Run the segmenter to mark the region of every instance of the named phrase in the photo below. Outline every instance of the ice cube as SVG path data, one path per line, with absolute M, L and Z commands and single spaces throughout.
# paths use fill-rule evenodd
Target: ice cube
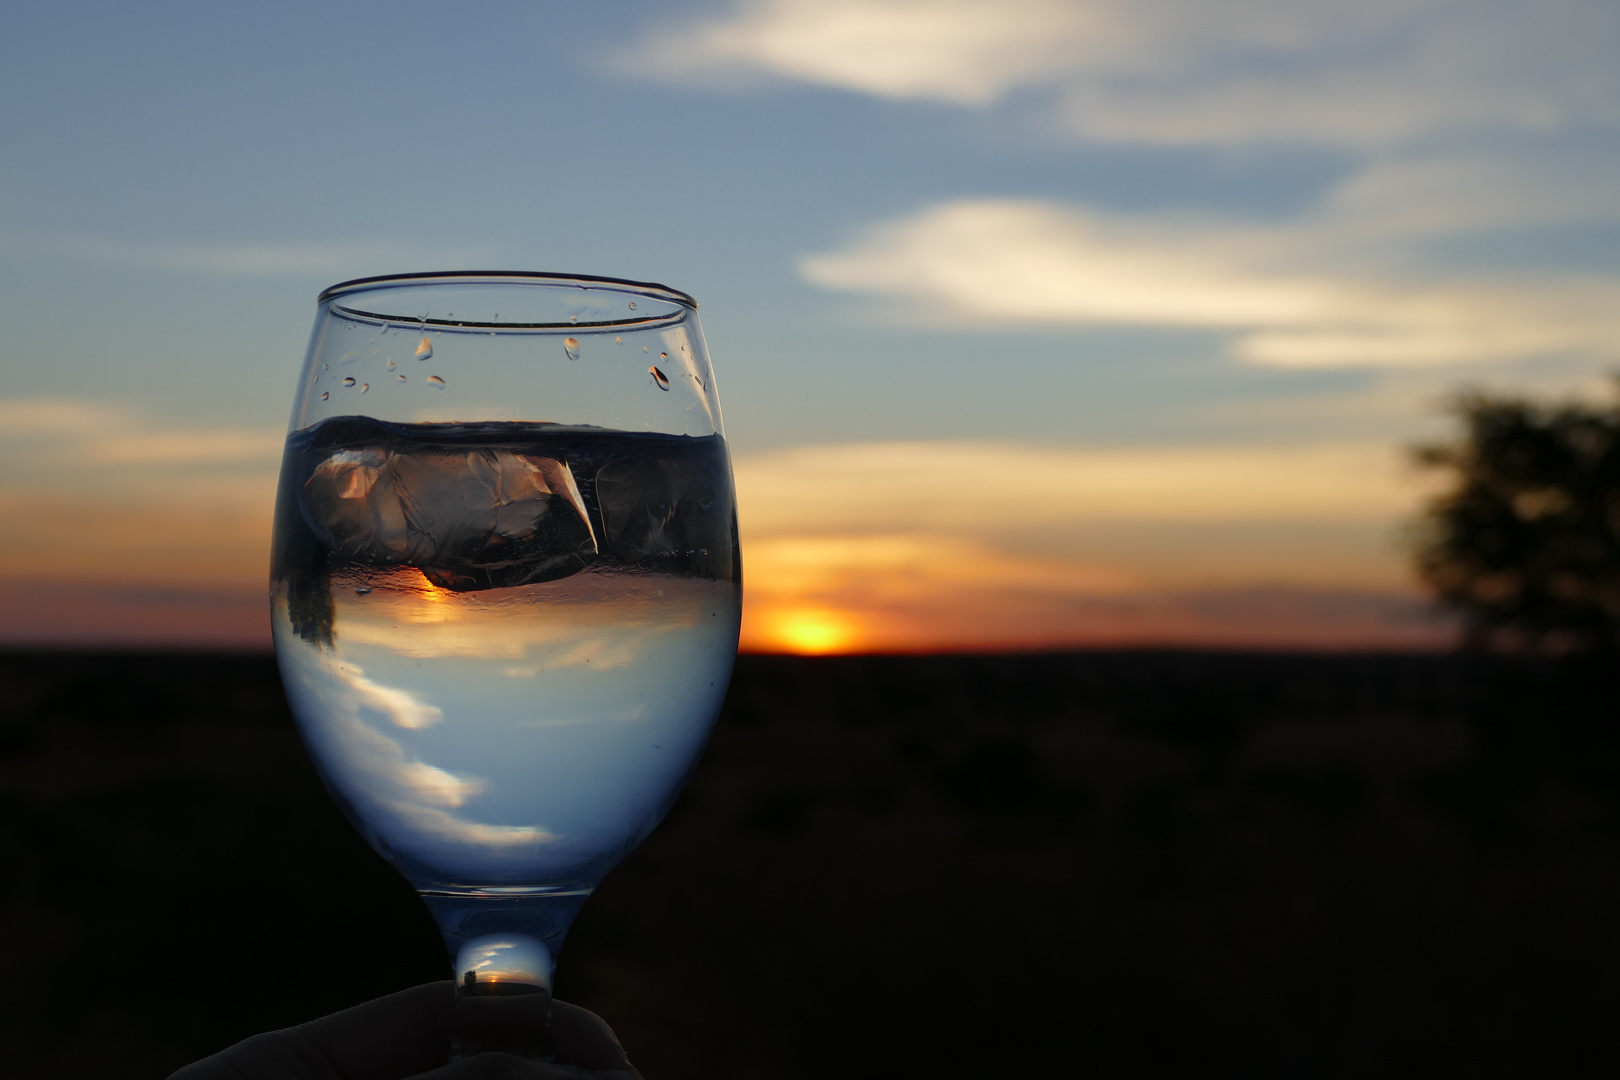
M 312 530 L 338 560 L 376 566 L 404 564 L 419 567 L 434 584 L 460 591 L 514 586 L 565 577 L 583 568 L 597 553 L 596 537 L 573 473 L 565 461 L 493 447 L 393 452 L 381 446 L 336 451 L 317 464 L 302 490 L 301 507 Z
M 603 548 L 616 559 L 627 564 L 646 563 L 649 559 L 676 568 L 665 560 L 685 560 L 702 549 L 722 547 L 723 538 L 713 534 L 717 523 L 712 512 L 726 479 L 704 460 L 620 459 L 604 465 L 596 474 L 596 493 L 603 529 Z

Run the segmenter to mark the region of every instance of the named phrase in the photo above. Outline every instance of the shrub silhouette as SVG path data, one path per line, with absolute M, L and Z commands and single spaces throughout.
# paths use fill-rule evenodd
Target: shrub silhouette
M 1453 407 L 1465 429 L 1458 442 L 1416 447 L 1419 464 L 1451 473 L 1451 489 L 1431 502 L 1419 530 L 1416 555 L 1419 573 L 1441 601 L 1464 616 L 1468 644 L 1478 647 L 1550 653 L 1614 653 L 1620 650 L 1620 404 L 1553 403 L 1475 393 L 1462 396 Z

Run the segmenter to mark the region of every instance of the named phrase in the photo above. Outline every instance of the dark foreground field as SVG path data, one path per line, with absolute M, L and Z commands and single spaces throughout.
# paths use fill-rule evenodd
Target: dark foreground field
M 675 813 L 591 900 L 563 957 L 560 992 L 607 1015 L 649 1078 L 1597 1076 L 1620 1070 L 1620 729 L 1607 674 L 1449 658 L 1094 653 L 1026 658 L 743 659 L 709 756 Z M 0 659 L 0 1052 L 7 1076 L 151 1078 L 241 1037 L 446 974 L 439 942 L 413 894 L 347 830 L 302 757 L 268 657 L 9 655 Z

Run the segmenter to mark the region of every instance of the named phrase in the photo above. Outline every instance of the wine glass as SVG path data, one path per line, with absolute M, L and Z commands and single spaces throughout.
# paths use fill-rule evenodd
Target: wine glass
M 271 613 L 278 664 L 302 736 L 325 783 L 354 827 L 417 888 L 436 920 L 454 963 L 457 1021 L 452 1058 L 498 1048 L 543 1060 L 549 1053 L 549 999 L 558 954 L 570 925 L 593 888 L 666 814 L 697 762 L 728 687 L 740 622 L 740 566 L 731 471 L 712 372 L 692 297 L 661 285 L 580 275 L 464 272 L 361 278 L 324 290 L 295 397 L 276 501 Z

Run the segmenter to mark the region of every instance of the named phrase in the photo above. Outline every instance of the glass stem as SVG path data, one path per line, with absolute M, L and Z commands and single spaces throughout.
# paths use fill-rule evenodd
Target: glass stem
M 452 974 L 456 989 L 456 1023 L 450 1053 L 452 1061 L 489 1051 L 502 1051 L 537 1061 L 553 1060 L 550 1026 L 550 1006 L 556 963 L 568 931 L 589 894 L 587 890 L 515 896 L 463 895 L 424 893 L 423 898 L 437 922 L 453 963 Z

